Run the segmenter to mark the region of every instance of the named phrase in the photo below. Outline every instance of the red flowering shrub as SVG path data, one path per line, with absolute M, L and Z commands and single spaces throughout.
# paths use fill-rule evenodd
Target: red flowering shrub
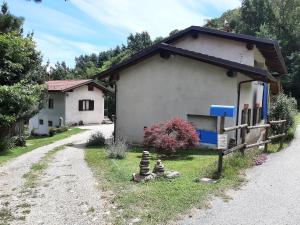
M 163 123 L 159 123 L 155 124 L 148 128 L 144 129 L 144 145 L 147 147 L 152 147 L 166 154 L 174 154 L 177 150 L 182 149 L 193 148 L 199 144 L 199 138 L 197 133 L 194 127 L 188 122 L 179 118 L 175 118 Z

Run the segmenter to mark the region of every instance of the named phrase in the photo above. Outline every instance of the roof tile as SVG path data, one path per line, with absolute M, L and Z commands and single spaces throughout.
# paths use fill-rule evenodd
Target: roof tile
M 90 79 L 86 79 L 82 80 L 51 80 L 46 82 L 46 83 L 48 87 L 48 91 L 63 91 L 70 88 L 75 87 L 84 83 L 88 83 L 89 81 L 93 81 Z

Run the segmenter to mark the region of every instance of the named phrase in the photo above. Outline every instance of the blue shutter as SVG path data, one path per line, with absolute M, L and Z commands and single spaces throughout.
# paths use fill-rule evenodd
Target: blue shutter
M 266 121 L 268 114 L 268 94 L 269 96 L 268 91 L 268 84 L 266 83 L 264 83 L 263 96 L 262 111 L 262 119 L 265 119 Z

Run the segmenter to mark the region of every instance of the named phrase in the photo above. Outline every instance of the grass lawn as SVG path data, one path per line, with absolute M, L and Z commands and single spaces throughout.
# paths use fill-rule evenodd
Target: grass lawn
M 132 173 L 139 171 L 139 165 L 142 149 L 136 148 L 129 151 L 126 158 L 121 160 L 108 159 L 104 149 L 92 147 L 87 149 L 85 157 L 87 162 L 98 178 L 102 189 L 108 191 L 114 195 L 108 199 L 117 206 L 107 210 L 111 211 L 110 217 L 113 224 L 126 224 L 136 217 L 141 220 L 136 224 L 165 224 L 169 221 L 174 219 L 182 213 L 187 213 L 190 208 L 197 207 L 209 207 L 208 199 L 212 196 L 221 196 L 227 201 L 229 197 L 223 194 L 226 189 L 239 187 L 245 181 L 244 173 L 245 169 L 254 165 L 254 158 L 261 153 L 257 148 L 246 152 L 244 158 L 240 153 L 236 153 L 229 155 L 224 158 L 224 163 L 222 177 L 217 183 L 211 184 L 195 182 L 195 178 L 208 177 L 212 177 L 217 169 L 217 162 L 218 158 L 216 151 L 207 149 L 183 151 L 179 152 L 175 157 L 163 160 L 166 169 L 179 171 L 181 176 L 173 180 L 162 179 L 145 183 L 135 183 L 130 181 Z M 292 139 L 296 126 L 300 121 L 300 113 L 295 117 L 296 123 L 295 127 L 291 129 L 283 147 L 287 147 Z M 270 153 L 279 151 L 279 143 L 271 143 L 268 148 Z M 159 157 L 157 153 L 151 151 L 151 170 L 154 166 L 154 164 Z
M 68 137 L 81 132 L 86 131 L 78 128 L 72 128 L 65 132 L 61 133 L 59 133 L 51 137 L 29 137 L 26 142 L 27 146 L 25 147 L 16 147 L 6 152 L 0 152 L 0 164 L 1 164 L 9 160 L 28 152 L 40 147 L 43 146 L 50 144 L 54 142 Z
M 224 189 L 237 187 L 245 179 L 241 175 L 244 169 L 252 165 L 254 155 L 257 153 L 254 151 L 243 157 L 238 153 L 233 157 L 228 157 L 225 161 L 223 177 L 217 184 L 211 184 L 195 182 L 195 178 L 210 176 L 216 171 L 217 165 L 217 156 L 216 151 L 208 150 L 195 150 L 183 151 L 172 158 L 163 160 L 166 169 L 179 171 L 181 176 L 173 180 L 162 179 L 154 182 L 140 183 L 135 183 L 130 180 L 133 172 L 138 172 L 141 153 L 142 149 L 132 149 L 128 154 L 126 158 L 122 160 L 116 160 L 108 159 L 104 149 L 90 148 L 86 152 L 86 160 L 101 181 L 101 189 L 112 191 L 114 197 L 110 200 L 116 204 L 116 209 L 112 211 L 113 224 L 124 224 L 134 218 L 138 218 L 142 220 L 137 224 L 164 224 L 169 220 L 176 218 L 177 215 L 184 212 L 193 207 L 206 207 L 208 202 L 207 200 L 212 194 L 222 196 L 226 198 L 223 193 Z M 151 152 L 151 170 L 156 160 L 160 156 L 155 153 Z

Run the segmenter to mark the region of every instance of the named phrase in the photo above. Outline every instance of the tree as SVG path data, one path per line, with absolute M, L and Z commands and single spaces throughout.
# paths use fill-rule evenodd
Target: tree
M 127 48 L 133 53 L 135 53 L 143 49 L 152 45 L 153 44 L 151 39 L 149 33 L 145 31 L 142 31 L 144 32 L 134 34 L 130 34 L 127 39 Z
M 50 67 L 49 78 L 49 80 L 60 80 L 69 79 L 73 78 L 72 71 L 66 64 L 64 61 L 60 63 L 58 62 L 53 66 Z
M 169 36 L 171 36 L 179 32 L 179 30 L 177 29 L 172 30 L 169 34 Z
M 36 46 L 31 34 L 24 36 L 22 34 L 23 26 L 23 21 L 8 13 L 8 7 L 6 3 L 3 3 L 0 18 L 0 26 L 1 30 L 0 35 L 0 146 L 10 146 L 7 143 L 11 135 L 15 135 L 12 128 L 21 121 L 30 117 L 39 110 L 41 105 L 43 103 L 46 87 L 41 83 L 44 83 L 46 72 L 46 67 L 42 65 L 42 57 L 40 52 L 36 50 Z M 19 129 L 21 132 L 23 129 Z
M 23 29 L 22 27 L 24 22 L 24 18 L 20 17 L 17 17 L 9 13 L 7 2 L 3 2 L 2 7 L 1 5 L 0 20 L 0 33 L 6 33 L 13 32 L 13 33 L 21 35 L 23 33 Z
M 22 80 L 26 80 L 31 83 L 33 82 L 43 83 L 44 79 L 45 67 L 42 66 L 42 57 L 40 52 L 35 49 L 36 45 L 31 36 L 22 37 L 13 33 L 6 33 L 4 34 L 0 34 L 0 85 L 12 85 Z M 36 71 L 40 72 L 39 76 Z
M 0 86 L 0 132 L 1 129 L 10 127 L 20 119 L 29 118 L 35 113 L 37 113 L 40 107 L 43 102 L 42 100 L 45 94 L 45 89 L 44 85 L 32 84 L 28 84 L 25 82 L 20 82 L 10 86 L 6 85 Z
M 267 0 L 243 0 L 242 3 L 241 10 L 240 8 L 241 13 L 241 17 L 240 22 L 237 27 L 239 33 L 244 33 L 252 35 L 255 35 L 260 29 L 261 25 L 266 25 L 270 27 L 273 26 L 274 21 L 275 17 L 274 12 L 272 8 L 271 1 Z

